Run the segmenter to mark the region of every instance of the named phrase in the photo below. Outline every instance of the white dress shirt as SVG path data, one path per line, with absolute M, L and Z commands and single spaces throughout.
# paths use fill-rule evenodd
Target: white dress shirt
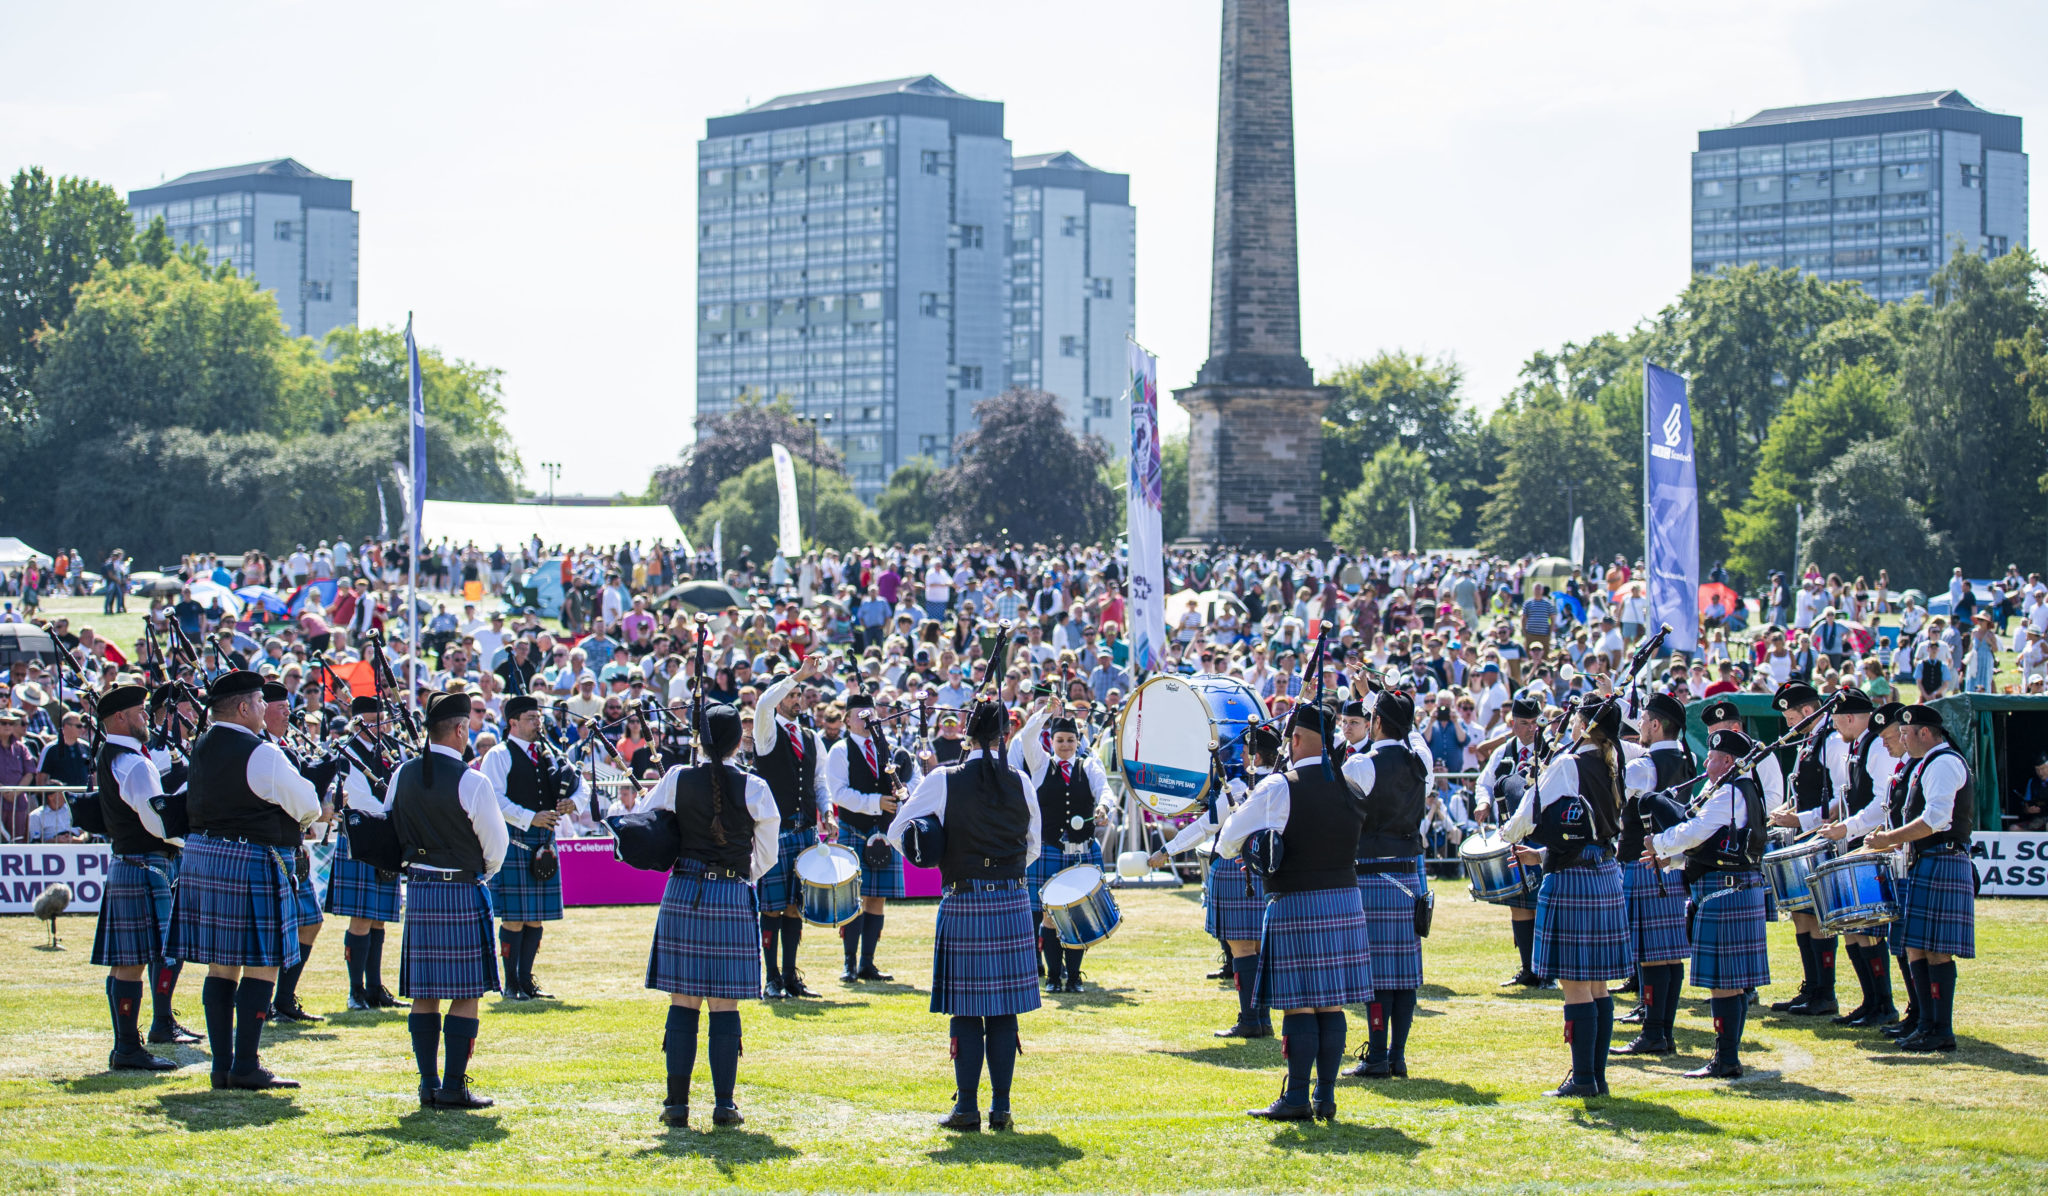
M 1019 738 L 1022 746 L 1024 767 L 1022 771 L 1029 781 L 1034 794 L 1057 761 L 1057 756 L 1045 750 L 1038 730 L 1046 720 L 1042 713 L 1025 725 Z M 1092 798 L 1100 805 L 1106 788 L 1106 773 L 1098 761 L 1091 757 L 1080 753 L 1077 747 L 1076 755 L 1068 759 L 1071 764 L 1082 771 L 1088 782 Z
M 515 749 L 530 757 L 534 744 L 510 735 L 486 753 L 478 769 L 490 785 L 506 822 L 522 830 L 529 829 L 536 811 L 520 806 L 509 798 L 506 790 L 511 764 L 511 751 Z M 569 800 L 579 802 L 586 792 L 582 774 L 576 774 L 575 784 L 571 792 L 562 796 Z
M 743 774 L 746 778 L 744 797 L 745 808 L 754 821 L 749 866 L 749 881 L 758 882 L 777 862 L 781 817 L 772 793 L 765 781 L 757 775 Z M 679 777 L 693 766 L 676 765 L 667 770 L 652 792 L 635 809 L 654 810 L 674 810 Z
M 161 779 L 158 768 L 138 740 L 127 736 L 107 734 L 106 742 L 130 749 L 114 755 L 110 766 L 123 800 L 137 816 L 143 828 L 153 836 L 174 846 L 183 847 L 183 838 L 166 838 L 164 826 L 150 799 L 162 794 Z
M 1916 819 L 1936 833 L 1947 830 L 1952 823 L 1955 797 L 1968 779 L 1968 768 L 1960 753 L 1954 750 L 1938 748 L 1912 764 L 1898 783 L 1910 785 L 1914 777 L 1919 777 L 1925 806 Z M 1873 798 L 1872 802 L 1846 822 L 1851 837 L 1885 827 L 1889 823 L 1890 801 Z
M 258 743 L 246 766 L 246 781 L 252 792 L 262 800 L 278 806 L 295 819 L 302 830 L 312 825 L 321 813 L 320 798 L 312 783 L 304 778 L 279 747 L 239 724 L 222 721 L 214 723 L 214 727 L 225 727 L 258 739 Z
M 1321 767 L 1322 755 L 1318 755 L 1294 761 L 1285 770 L 1268 775 L 1260 780 L 1247 797 L 1225 820 L 1216 848 L 1217 858 L 1235 858 L 1242 852 L 1245 841 L 1259 830 L 1285 831 L 1291 812 L 1291 789 L 1286 776 L 1287 770 L 1303 774 Z
M 1536 751 L 1535 741 L 1525 744 L 1517 737 L 1510 735 L 1508 741 L 1497 748 L 1484 765 L 1477 780 L 1476 791 L 1479 803 L 1486 805 L 1492 819 L 1497 821 L 1503 813 L 1497 800 L 1497 786 L 1499 782 L 1496 771 L 1504 755 L 1512 755 L 1518 766 L 1525 760 L 1533 759 Z
M 1624 769 L 1624 787 L 1629 795 L 1638 795 L 1655 790 L 1657 771 L 1651 754 L 1661 752 L 1682 752 L 1683 746 L 1678 739 L 1654 743 L 1645 751 L 1629 760 Z
M 352 760 L 348 764 L 343 786 L 345 806 L 373 816 L 388 816 L 391 808 L 389 788 L 381 801 L 374 792 L 369 775 Z M 380 749 L 374 744 L 365 745 L 359 735 L 354 742 L 358 750 L 374 758 Z
M 939 768 L 921 778 L 908 799 L 900 806 L 886 832 L 887 839 L 897 850 L 902 851 L 904 832 L 911 822 L 926 815 L 933 816 L 944 826 L 950 776 L 974 761 L 988 758 L 988 753 L 977 747 L 968 751 L 959 763 Z M 1027 868 L 1039 858 L 1041 853 L 1040 821 L 1041 816 L 1034 785 L 1022 771 L 1011 768 L 1020 784 L 1029 811 L 1024 864 Z
M 841 808 L 854 813 L 873 816 L 882 815 L 881 799 L 883 795 L 858 791 L 850 786 L 847 752 L 856 751 L 866 754 L 871 738 L 848 730 L 832 747 L 827 754 L 823 771 L 825 785 L 831 802 Z M 909 777 L 898 777 L 907 789 L 914 790 L 919 786 L 922 773 L 913 760 Z M 880 743 L 874 743 L 877 767 L 887 767 L 890 762 L 883 756 Z
M 477 771 L 466 767 L 459 752 L 442 745 L 429 745 L 429 750 L 445 758 L 447 763 L 435 763 L 437 773 L 445 767 L 458 770 L 458 800 L 476 836 L 485 861 L 485 868 L 480 880 L 487 879 L 501 870 L 510 842 L 506 821 L 500 812 L 498 794 L 489 781 Z M 397 774 L 395 770 L 387 785 L 381 808 L 387 811 L 391 808 Z
M 1168 856 L 1176 855 L 1196 847 L 1214 835 L 1232 810 L 1243 803 L 1252 789 L 1244 778 L 1230 778 L 1222 790 L 1217 794 L 1214 814 L 1206 804 L 1196 819 L 1180 829 L 1162 850 Z
M 1810 833 L 1832 817 L 1840 817 L 1847 809 L 1847 800 L 1853 781 L 1853 764 L 1855 747 L 1842 740 L 1841 766 L 1838 773 L 1832 751 L 1828 763 L 1835 794 L 1825 808 L 1799 812 L 1800 830 Z M 1872 781 L 1873 794 L 1870 806 L 1888 803 L 1889 779 L 1896 762 L 1884 744 L 1881 735 L 1874 728 L 1864 733 L 1875 741 L 1871 745 L 1866 767 Z
M 1652 851 L 1659 860 L 1671 860 L 1706 842 L 1731 824 L 1738 830 L 1748 827 L 1747 805 L 1730 783 L 1707 782 L 1715 786 L 1705 803 L 1686 821 L 1668 830 L 1650 835 L 1649 842 Z
M 818 815 L 822 821 L 831 818 L 832 791 L 826 780 L 828 756 L 821 760 L 824 750 L 816 733 L 806 729 L 798 722 L 782 719 L 775 709 L 797 682 L 793 674 L 766 689 L 757 700 L 754 727 L 754 753 L 757 758 L 768 755 L 774 750 L 778 725 L 801 747 L 807 759 L 813 760 L 813 795 Z

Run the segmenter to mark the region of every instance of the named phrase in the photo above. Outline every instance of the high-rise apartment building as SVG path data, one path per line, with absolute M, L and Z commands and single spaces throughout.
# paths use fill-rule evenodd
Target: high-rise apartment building
M 1129 201 L 1129 176 L 1101 171 L 1068 152 L 1019 157 L 1013 160 L 1009 293 L 1011 384 L 1046 390 L 1061 397 L 1074 430 L 1101 436 L 1118 456 L 1127 451 L 1128 428 L 1126 340 L 1135 332 L 1135 211 Z
M 1692 161 L 1693 271 L 1701 274 L 1742 263 L 1797 268 L 1826 279 L 1858 281 L 1875 297 L 1889 301 L 1927 292 L 1930 273 L 1957 250 L 1993 256 L 2027 245 L 2028 178 L 2019 117 L 1986 112 L 1953 90 L 1767 110 L 1731 127 L 1701 131 Z
M 175 243 L 204 245 L 215 262 L 225 262 L 272 293 L 292 335 L 319 338 L 335 327 L 354 325 L 358 318 L 358 215 L 352 208 L 352 182 L 320 175 L 291 158 L 186 174 L 163 184 L 129 192 L 128 205 L 139 230 L 162 216 Z

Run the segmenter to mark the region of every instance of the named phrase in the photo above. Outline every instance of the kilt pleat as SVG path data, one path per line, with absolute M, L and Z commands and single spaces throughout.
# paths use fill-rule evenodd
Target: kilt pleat
M 776 864 L 756 883 L 760 909 L 778 911 L 801 903 L 801 885 L 794 871 L 798 855 L 817 843 L 817 832 L 814 828 L 783 830 L 779 833 Z
M 1723 887 L 1711 884 L 1717 877 L 1704 878 L 1693 886 L 1695 906 L 1691 959 L 1691 985 L 1711 989 L 1742 989 L 1770 984 L 1769 959 L 1764 917 L 1766 888 L 1759 872 L 1737 873 L 1736 887 Z
M 502 868 L 489 882 L 497 917 L 505 921 L 525 923 L 559 920 L 564 916 L 560 872 L 543 882 L 532 875 L 531 865 L 534 849 L 553 841 L 554 835 L 550 829 L 530 827 L 523 831 L 508 826 L 512 845 L 506 854 Z
M 91 963 L 99 967 L 120 967 L 144 965 L 163 957 L 171 923 L 178 861 L 166 857 L 113 856 L 97 920 Z
M 193 833 L 187 839 L 177 883 L 167 956 L 185 962 L 240 967 L 288 967 L 300 958 L 296 917 L 296 882 L 287 867 L 285 850 Z
M 892 848 L 890 863 L 878 869 L 869 863 L 865 851 L 868 836 L 848 825 L 842 820 L 839 826 L 838 843 L 854 850 L 861 858 L 861 895 L 865 897 L 900 898 L 905 896 L 904 860 L 901 854 Z
M 425 881 L 414 879 L 408 886 L 400 954 L 400 994 L 411 999 L 472 999 L 500 989 L 500 979 L 491 890 L 485 885 L 450 881 Z
M 324 909 L 326 913 L 339 917 L 361 917 L 384 923 L 399 922 L 402 908 L 400 881 L 395 875 L 387 882 L 379 879 L 377 868 L 349 856 L 348 838 L 343 834 L 331 865 Z
M 1043 916 L 1044 908 L 1041 889 L 1046 882 L 1063 870 L 1084 864 L 1090 864 L 1101 870 L 1103 866 L 1103 856 L 1098 842 L 1091 840 L 1082 844 L 1063 843 L 1042 849 L 1040 856 L 1027 867 L 1026 884 L 1034 918 Z
M 294 911 L 294 920 L 299 927 L 320 925 L 324 919 L 321 901 L 316 888 L 310 868 L 305 879 L 295 879 L 293 887 Z
M 760 996 L 762 977 L 759 907 L 754 887 L 737 879 L 706 879 L 701 866 L 684 865 L 688 870 L 671 874 L 665 886 L 655 926 L 645 983 L 646 988 L 673 994 L 726 999 L 752 999 Z
M 1906 937 L 1908 922 L 1905 913 L 1910 910 L 1913 881 L 1909 870 L 1908 875 L 1894 878 L 1895 891 L 1901 912 L 1901 917 L 1888 924 L 1886 932 L 1887 947 L 1891 953 L 1903 959 L 1907 948 Z
M 1240 859 L 1215 859 L 1204 881 L 1205 930 L 1209 935 L 1229 941 L 1256 942 L 1260 936 L 1267 900 L 1262 878 L 1247 869 Z
M 1974 959 L 1974 866 L 1966 855 L 1956 852 L 1921 855 L 1910 867 L 1911 884 L 1903 919 L 1903 942 L 1907 948 Z
M 1375 978 L 1370 935 L 1356 884 L 1342 888 L 1273 894 L 1268 901 L 1262 927 L 1256 1004 L 1284 1011 L 1368 1003 L 1373 999 Z
M 1519 893 L 1494 903 L 1507 908 L 1533 911 L 1539 909 L 1539 889 L 1526 889 Z
M 1680 870 L 1657 871 L 1651 863 L 1639 859 L 1624 866 L 1624 891 L 1632 955 L 1638 966 L 1686 960 L 1690 952 L 1685 923 L 1687 892 Z
M 981 887 L 946 893 L 937 909 L 931 1011 L 956 1016 L 983 1017 L 1025 1013 L 1039 1008 L 1037 940 L 1030 900 L 1022 882 L 980 882 Z
M 1577 866 L 1545 871 L 1539 893 L 1531 967 L 1546 979 L 1581 981 L 1622 980 L 1634 970 L 1619 867 L 1609 858 L 1595 867 Z
M 1421 895 L 1412 876 L 1404 873 L 1363 873 L 1356 878 L 1370 943 L 1372 985 L 1382 991 L 1420 988 L 1423 976 L 1421 941 L 1415 932 L 1415 902 Z

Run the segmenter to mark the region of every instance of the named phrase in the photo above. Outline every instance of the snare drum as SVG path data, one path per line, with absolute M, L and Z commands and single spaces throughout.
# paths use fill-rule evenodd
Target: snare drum
M 1460 860 L 1469 881 L 1473 898 L 1482 902 L 1503 903 L 1530 890 L 1533 886 L 1523 867 L 1515 858 L 1513 846 L 1503 841 L 1498 831 L 1491 829 L 1465 838 L 1459 848 Z
M 1778 906 L 1787 911 L 1812 913 L 1814 904 L 1809 887 L 1809 877 L 1815 867 L 1829 860 L 1834 853 L 1835 847 L 1831 840 L 1817 838 L 1765 853 L 1762 860 L 1761 870 Z
M 798 854 L 794 870 L 801 889 L 801 916 L 803 921 L 814 926 L 836 928 L 844 925 L 861 915 L 860 893 L 861 869 L 858 856 L 850 848 L 834 843 L 819 843 Z
M 1241 680 L 1217 675 L 1160 675 L 1143 682 L 1125 704 L 1118 729 L 1117 748 L 1125 783 L 1142 804 L 1165 818 L 1192 811 L 1207 796 L 1212 776 L 1212 759 L 1221 765 L 1226 776 L 1242 774 L 1245 731 L 1267 715 L 1258 695 Z
M 1903 916 L 1893 870 L 1893 852 L 1863 852 L 1854 853 L 1814 866 L 1807 879 L 1815 914 L 1826 934 L 1854 933 L 1893 922 Z
M 1062 870 L 1049 879 L 1040 890 L 1045 911 L 1051 918 L 1063 947 L 1085 949 L 1108 938 L 1121 922 L 1120 910 L 1105 884 L 1102 869 L 1090 864 L 1082 864 Z

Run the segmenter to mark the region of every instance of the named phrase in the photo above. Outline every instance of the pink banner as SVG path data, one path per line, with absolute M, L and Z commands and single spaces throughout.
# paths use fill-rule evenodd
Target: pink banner
M 636 869 L 615 858 L 612 838 L 560 839 L 556 843 L 560 864 L 565 906 L 659 904 L 668 875 Z M 906 889 L 908 897 L 939 897 L 941 886 L 939 871 L 905 865 Z

